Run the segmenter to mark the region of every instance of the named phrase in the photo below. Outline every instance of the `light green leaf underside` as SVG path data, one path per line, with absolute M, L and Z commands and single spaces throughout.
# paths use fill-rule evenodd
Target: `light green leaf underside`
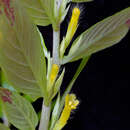
M 114 15 L 109 17 L 102 21 L 96 24 L 79 36 L 74 42 L 72 46 L 73 47 L 75 45 L 79 38 L 81 38 L 80 42 L 80 46 L 77 51 L 74 54 L 66 56 L 63 62 L 74 61 L 84 57 L 85 56 L 90 55 L 98 51 L 102 50 L 115 44 L 119 42 L 127 33 L 129 29 L 127 25 L 126 26 L 126 22 L 129 18 L 130 20 L 130 7 Z
M 78 2 L 76 3 L 85 2 L 90 2 L 94 0 L 72 0 L 72 2 Z
M 18 5 L 20 4 L 15 3 L 15 23 L 12 27 L 10 24 L 7 19 L 3 16 L 2 19 L 2 24 L 0 24 L 0 29 L 2 36 L 0 43 L 0 63 L 3 70 L 8 80 L 12 85 L 15 89 L 23 93 L 30 95 L 34 100 L 42 96 L 43 89 L 45 88 L 46 82 L 46 68 L 43 50 L 42 47 L 39 34 L 35 25 L 30 22 L 24 10 Z
M 12 124 L 17 128 L 21 129 L 22 130 L 35 130 L 35 126 L 36 127 L 38 123 L 38 119 L 36 113 L 33 108 L 29 101 L 28 101 L 21 96 L 14 92 L 13 94 L 12 92 L 11 98 L 12 102 L 11 104 L 7 102 L 3 102 L 3 108 L 5 109 L 3 109 L 7 117 L 8 121 Z
M 21 1 L 26 9 L 27 9 L 28 12 L 31 17 L 31 18 L 34 22 L 34 23 L 38 25 L 45 26 L 49 25 L 51 23 L 48 16 L 47 15 L 46 11 L 45 10 L 41 5 L 41 4 L 40 0 L 21 0 Z
M 0 76 L 1 85 L 2 87 L 10 90 L 11 91 L 16 91 L 8 82 L 2 70 Z
M 0 130 L 10 130 L 8 127 L 3 124 L 0 123 Z
M 55 20 L 54 17 L 54 0 L 40 0 L 42 6 L 45 10 L 45 11 L 47 14 L 52 24 Z

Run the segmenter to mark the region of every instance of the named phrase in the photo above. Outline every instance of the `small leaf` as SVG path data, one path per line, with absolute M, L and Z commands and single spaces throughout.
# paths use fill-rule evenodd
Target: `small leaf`
M 49 53 L 46 46 L 41 32 L 38 30 L 41 40 L 41 42 L 45 56 L 48 57 L 49 57 Z
M 25 11 L 19 4 L 17 0 L 13 0 L 12 3 L 14 9 L 15 17 L 15 21 L 13 27 L 4 15 L 0 15 L 1 19 L 0 30 L 1 37 L 0 44 L 0 61 L 1 67 L 5 74 L 9 82 L 16 90 L 25 94 L 27 94 L 33 98 L 33 100 L 35 100 L 40 97 L 42 97 L 45 95 L 46 81 L 46 63 L 40 37 L 36 27 L 28 18 L 28 16 Z
M 75 49 L 72 49 L 76 44 L 79 44 L 78 42 L 80 38 L 80 43 L 79 48 L 76 49 L 78 50 L 75 50 L 75 53 L 69 53 L 68 56 L 64 57 L 63 62 L 63 63 L 67 63 L 69 61 L 74 61 L 84 57 L 85 56 L 87 56 L 104 49 L 109 47 L 113 45 L 118 43 L 127 33 L 129 29 L 129 28 L 126 23 L 130 18 L 130 7 L 114 15 L 109 17 L 102 21 L 96 24 L 89 29 L 87 30 L 83 33 L 75 40 L 73 44 L 71 50 L 73 50 Z
M 45 10 L 41 5 L 41 4 L 40 0 L 20 0 L 23 4 L 24 6 L 27 10 L 31 18 L 34 22 L 35 24 L 43 26 L 47 26 L 47 25 L 51 24 L 51 23 L 47 14 Z
M 55 124 L 58 119 L 57 115 L 58 115 L 60 104 L 60 94 L 58 94 L 55 105 L 53 110 L 52 115 L 51 121 L 50 130 L 52 130 Z
M 36 127 L 38 123 L 38 119 L 36 113 L 33 108 L 29 101 L 28 101 L 24 98 L 15 92 L 10 92 L 9 90 L 2 88 L 4 89 L 0 89 L 0 98 L 2 99 L 3 105 L 2 103 L 3 107 L 3 110 L 9 122 L 15 126 L 17 128 L 24 130 L 35 130 L 35 126 Z
M 8 127 L 3 124 L 0 123 L 0 130 L 10 130 Z
M 78 2 L 76 3 L 85 2 L 92 2 L 94 0 L 72 0 L 72 2 Z

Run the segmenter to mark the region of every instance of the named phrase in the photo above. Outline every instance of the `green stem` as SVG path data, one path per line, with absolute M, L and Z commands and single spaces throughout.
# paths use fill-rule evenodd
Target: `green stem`
M 49 123 L 50 115 L 51 109 L 50 111 L 51 105 L 51 104 L 48 106 L 45 105 L 43 100 L 42 110 L 40 123 L 39 128 L 39 130 L 48 130 Z
M 39 130 L 48 130 L 50 116 L 51 109 L 50 111 L 51 104 L 50 102 L 50 105 L 46 105 L 45 103 L 47 102 L 43 102 L 42 109 L 41 118 L 39 128 Z M 57 31 L 56 32 L 53 28 L 53 64 L 56 64 L 60 66 L 59 53 L 59 49 L 60 35 L 60 30 L 59 32 L 60 29 Z
M 53 30 L 53 64 L 61 65 L 60 64 L 59 55 L 59 50 L 60 36 L 60 31 L 57 31 Z M 60 30 L 60 29 L 59 28 L 59 30 Z

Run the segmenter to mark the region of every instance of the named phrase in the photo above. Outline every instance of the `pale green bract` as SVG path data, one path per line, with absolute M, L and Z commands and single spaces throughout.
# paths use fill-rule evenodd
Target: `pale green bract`
M 42 48 L 40 36 L 35 25 L 28 19 L 28 15 L 26 15 L 26 13 L 22 7 L 16 2 L 18 0 L 14 0 L 15 2 L 14 7 L 15 17 L 15 21 L 13 26 L 10 25 L 10 23 L 5 16 L 5 15 L 1 16 L 0 27 L 1 38 L 0 41 L 0 61 L 1 67 L 5 74 L 5 75 L 10 83 L 14 88 L 20 92 L 27 94 L 35 100 L 39 97 L 43 97 L 45 95 L 46 81 L 46 66 L 43 49 Z
M 3 124 L 0 123 L 0 130 L 10 130 L 8 127 Z
M 127 20 L 129 20 L 130 18 L 130 7 L 114 15 L 109 17 L 102 21 L 96 24 L 89 29 L 83 33 L 76 39 L 72 45 L 72 46 L 68 55 L 64 57 L 63 61 L 62 62 L 63 64 L 68 62 L 70 61 L 74 61 L 84 57 L 85 56 L 87 56 L 104 49 L 109 47 L 119 42 L 127 33 L 129 29 L 129 28 L 126 24 Z
M 38 121 L 37 115 L 32 106 L 31 103 L 24 98 L 18 94 L 14 92 L 12 92 L 9 98 L 10 98 L 11 102 L 12 103 L 6 102 L 3 101 L 3 110 L 9 122 L 15 126 L 15 127 L 20 129 L 21 130 L 35 130 L 36 125 L 37 127 Z

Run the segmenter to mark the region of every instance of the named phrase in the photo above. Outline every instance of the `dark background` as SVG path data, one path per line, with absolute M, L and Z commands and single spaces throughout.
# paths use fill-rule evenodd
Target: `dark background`
M 92 56 L 87 65 L 77 80 L 73 88 L 72 92 L 76 93 L 77 96 L 80 101 L 80 104 L 77 110 L 72 113 L 71 118 L 66 126 L 64 130 L 119 130 L 130 130 L 130 89 L 129 90 L 130 84 L 130 45 L 129 47 L 130 41 L 130 31 L 127 36 L 118 44 L 112 47 L 97 53 Z M 75 37 L 77 36 L 86 29 L 97 22 L 125 8 L 130 6 L 130 0 L 93 0 L 95 1 L 90 3 L 84 4 L 77 4 L 83 10 L 80 18 L 79 27 Z M 66 65 L 67 69 L 66 70 L 64 83 L 62 86 L 62 91 L 64 90 L 69 81 L 72 77 L 80 61 L 69 64 Z M 44 28 L 40 27 L 42 33 L 46 43 L 50 51 L 52 47 L 52 30 L 50 26 Z M 68 23 L 71 16 L 71 12 L 72 8 L 75 4 L 71 4 L 70 13 L 62 24 L 61 27 L 61 39 L 65 35 Z

